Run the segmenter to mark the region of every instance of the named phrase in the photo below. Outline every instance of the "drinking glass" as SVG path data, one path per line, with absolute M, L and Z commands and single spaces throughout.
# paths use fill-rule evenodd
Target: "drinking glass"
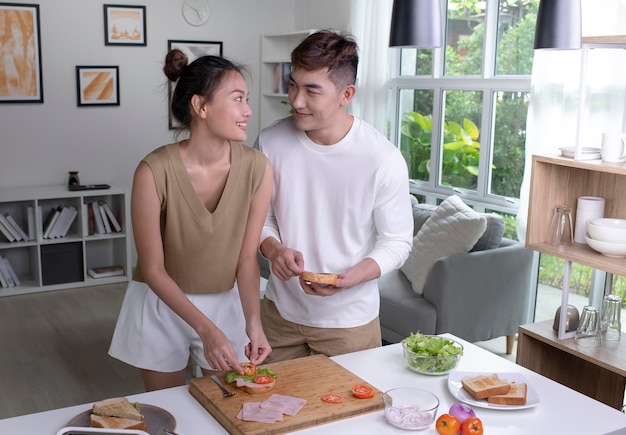
M 600 329 L 605 340 L 610 341 L 615 341 L 620 340 L 621 334 L 621 307 L 622 299 L 618 295 L 611 294 L 604 297 L 602 308 Z
M 554 211 L 551 223 L 548 243 L 554 246 L 571 246 L 573 242 L 572 215 L 572 208 L 565 206 L 556 206 L 553 211 Z
M 600 331 L 600 320 L 598 308 L 591 306 L 584 306 L 582 312 L 580 319 L 579 326 L 575 334 L 575 343 L 582 346 L 593 347 L 599 346 L 601 342 Z

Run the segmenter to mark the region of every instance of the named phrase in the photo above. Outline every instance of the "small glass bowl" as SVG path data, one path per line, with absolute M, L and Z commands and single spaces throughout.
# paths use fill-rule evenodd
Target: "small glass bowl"
M 421 430 L 430 426 L 435 420 L 439 404 L 439 399 L 433 394 L 428 391 L 422 389 L 406 387 L 402 387 L 389 390 L 382 395 L 385 408 L 385 416 L 388 422 L 399 428 L 409 430 Z
M 407 348 L 406 343 L 402 341 L 402 346 L 404 359 L 410 369 L 422 374 L 431 375 L 443 375 L 448 373 L 454 369 L 458 364 L 461 358 L 463 348 L 461 344 L 453 340 L 445 339 L 454 343 L 454 345 L 461 348 L 461 353 L 456 355 L 438 356 L 423 355 L 413 352 Z

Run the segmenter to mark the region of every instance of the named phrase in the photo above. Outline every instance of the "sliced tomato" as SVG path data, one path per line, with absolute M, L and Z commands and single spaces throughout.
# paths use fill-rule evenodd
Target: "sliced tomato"
M 247 376 L 253 376 L 256 372 L 256 366 L 253 364 L 249 362 L 241 362 L 240 365 L 242 367 L 244 375 Z
M 357 398 L 362 399 L 366 399 L 375 397 L 374 396 L 374 390 L 370 386 L 361 384 L 357 384 L 352 386 L 352 395 Z
M 343 396 L 337 394 L 327 393 L 329 394 L 324 394 L 321 398 L 321 400 L 328 403 L 332 403 L 336 404 L 344 402 L 343 401 Z
M 258 374 L 254 376 L 253 381 L 254 383 L 259 384 L 268 384 L 273 382 L 275 378 L 270 375 L 264 374 Z

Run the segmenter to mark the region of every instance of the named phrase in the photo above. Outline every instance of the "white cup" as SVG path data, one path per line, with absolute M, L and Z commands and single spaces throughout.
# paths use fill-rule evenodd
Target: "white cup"
M 625 149 L 626 134 L 622 133 L 603 133 L 602 137 L 601 152 L 602 160 L 608 162 L 620 162 L 626 160 Z
M 585 238 L 587 221 L 591 219 L 600 218 L 604 217 L 605 199 L 600 197 L 588 196 L 583 196 L 579 197 L 578 196 L 575 222 L 574 239 L 575 242 L 583 244 L 587 244 Z

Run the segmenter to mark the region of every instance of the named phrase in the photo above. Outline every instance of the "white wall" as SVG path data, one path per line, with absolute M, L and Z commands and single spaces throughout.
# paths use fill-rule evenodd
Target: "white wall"
M 212 14 L 208 23 L 199 27 L 190 26 L 182 19 L 181 8 L 183 0 L 147 0 L 119 3 L 145 5 L 147 22 L 147 47 L 104 46 L 103 2 L 76 0 L 39 1 L 40 13 L 44 104 L 0 104 L 0 187 L 27 186 L 66 183 L 68 170 L 79 170 L 82 183 L 112 183 L 130 188 L 135 167 L 142 157 L 157 146 L 173 141 L 173 132 L 167 128 L 167 101 L 164 76 L 161 70 L 169 39 L 223 41 L 225 56 L 248 66 L 254 78 L 249 82 L 252 109 L 256 112 L 251 121 L 247 143 L 252 144 L 258 133 L 260 35 L 312 28 L 346 28 L 349 12 L 350 0 L 210 0 Z M 76 65 L 118 65 L 120 72 L 120 107 L 77 107 L 75 69 Z

